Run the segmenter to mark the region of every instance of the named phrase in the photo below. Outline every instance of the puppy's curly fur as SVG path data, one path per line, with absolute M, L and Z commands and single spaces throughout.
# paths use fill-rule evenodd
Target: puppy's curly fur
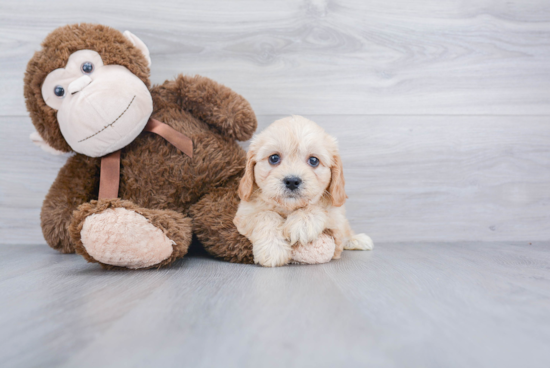
M 234 221 L 240 233 L 249 238 L 253 245 L 254 262 L 266 266 L 279 266 L 289 263 L 292 259 L 292 247 L 298 244 L 311 244 L 327 231 L 331 234 L 335 244 L 333 259 L 339 258 L 343 249 L 372 249 L 373 245 L 372 240 L 365 234 L 354 234 L 345 216 L 344 204 L 346 200 L 345 185 L 342 163 L 338 150 L 336 140 L 315 123 L 300 116 L 291 116 L 275 122 L 260 134 L 254 138 L 247 155 L 246 172 L 240 183 L 239 194 L 242 201 Z

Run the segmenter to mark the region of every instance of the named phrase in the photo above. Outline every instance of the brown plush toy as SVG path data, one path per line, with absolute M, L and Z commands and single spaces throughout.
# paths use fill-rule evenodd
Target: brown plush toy
M 252 248 L 248 240 L 237 232 L 233 220 L 238 204 L 237 188 L 245 166 L 245 153 L 235 140 L 245 141 L 251 137 L 257 126 L 255 115 L 248 102 L 230 89 L 204 77 L 179 76 L 160 85 L 150 86 L 149 52 L 144 43 L 128 31 L 123 33 L 103 25 L 77 24 L 58 28 L 49 35 L 29 62 L 25 76 L 24 92 L 28 110 L 39 135 L 35 139 L 59 152 L 74 152 L 60 172 L 45 199 L 41 214 L 41 223 L 44 236 L 50 246 L 63 253 L 79 253 L 89 261 L 99 263 L 105 268 L 120 268 L 138 269 L 166 266 L 186 254 L 194 232 L 210 254 L 228 261 L 253 263 Z

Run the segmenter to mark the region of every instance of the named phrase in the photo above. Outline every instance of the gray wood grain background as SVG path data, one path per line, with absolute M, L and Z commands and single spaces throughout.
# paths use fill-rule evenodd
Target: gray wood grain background
M 452 1 L 430 0 L 268 1 L 224 0 L 162 1 L 139 0 L 79 2 L 64 0 L 54 1 L 2 0 L 0 7 L 0 243 L 23 244 L 43 243 L 38 219 L 41 202 L 65 157 L 52 157 L 33 146 L 27 137 L 33 129 L 24 106 L 22 78 L 26 64 L 45 36 L 56 27 L 73 22 L 97 22 L 137 34 L 151 49 L 153 82 L 160 83 L 181 73 L 206 75 L 232 88 L 250 100 L 263 128 L 278 117 L 298 113 L 320 123 L 340 140 L 347 181 L 349 217 L 355 230 L 368 232 L 376 242 L 397 241 L 453 241 L 550 240 L 550 2 L 542 0 L 474 0 Z

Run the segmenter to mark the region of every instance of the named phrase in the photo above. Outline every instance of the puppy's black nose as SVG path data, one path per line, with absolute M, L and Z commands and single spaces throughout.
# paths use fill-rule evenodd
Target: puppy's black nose
M 293 176 L 288 176 L 284 178 L 283 181 L 285 184 L 286 188 L 290 189 L 292 191 L 297 190 L 302 182 L 302 181 L 299 177 Z

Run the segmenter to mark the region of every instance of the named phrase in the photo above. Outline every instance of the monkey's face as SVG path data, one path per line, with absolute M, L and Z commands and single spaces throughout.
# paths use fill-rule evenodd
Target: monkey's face
M 57 69 L 48 74 L 42 86 L 42 96 L 46 104 L 57 111 L 57 118 L 61 132 L 69 145 L 74 151 L 91 157 L 100 157 L 115 151 L 129 144 L 140 134 L 153 111 L 152 97 L 147 87 L 141 79 L 121 65 L 104 65 L 101 57 L 97 52 L 90 50 L 81 50 L 71 54 L 65 68 Z

